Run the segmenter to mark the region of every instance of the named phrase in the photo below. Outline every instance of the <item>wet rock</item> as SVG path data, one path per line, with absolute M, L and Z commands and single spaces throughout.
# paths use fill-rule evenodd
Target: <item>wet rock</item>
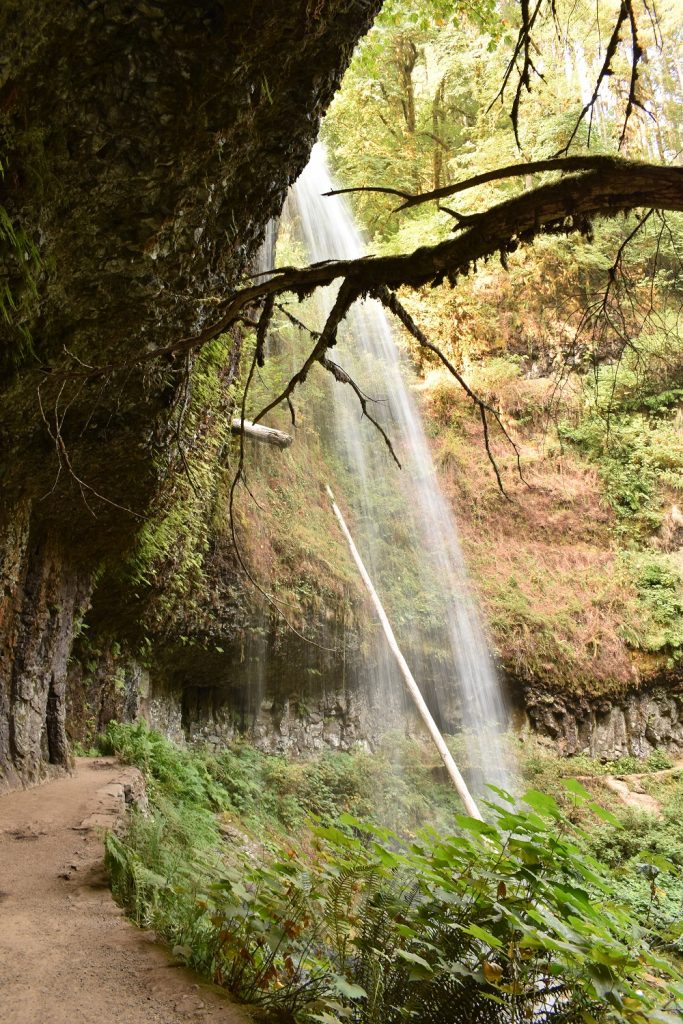
M 610 761 L 624 755 L 644 757 L 659 747 L 677 755 L 683 753 L 683 684 L 675 680 L 670 686 L 656 685 L 617 695 L 609 698 L 569 695 L 527 688 L 525 713 L 528 728 L 555 741 L 560 752 L 566 754 L 585 754 Z
M 319 125 L 359 36 L 368 29 L 381 0 L 346 0 L 317 6 L 313 14 L 287 0 L 258 3 L 144 3 L 37 0 L 0 9 L 0 145 L 3 167 L 0 202 L 8 218 L 37 248 L 39 258 L 29 268 L 9 245 L 0 250 L 0 275 L 18 305 L 17 317 L 0 319 L 0 373 L 2 489 L 0 504 L 0 785 L 36 781 L 48 763 L 67 764 L 65 666 L 83 609 L 98 578 L 101 613 L 113 633 L 137 626 L 125 592 L 115 592 L 117 573 L 172 468 L 172 413 L 184 381 L 186 361 L 167 353 L 153 361 L 149 354 L 201 331 L 216 318 L 216 297 L 229 294 L 255 253 L 269 219 L 280 210 L 286 189 L 304 166 Z M 135 687 L 131 679 L 131 704 L 121 702 L 125 718 L 147 709 L 169 735 L 183 734 L 178 707 L 134 707 Z M 240 340 L 235 333 L 225 386 L 237 366 Z M 102 706 L 95 719 L 115 713 Z M 85 717 L 72 734 L 83 734 Z

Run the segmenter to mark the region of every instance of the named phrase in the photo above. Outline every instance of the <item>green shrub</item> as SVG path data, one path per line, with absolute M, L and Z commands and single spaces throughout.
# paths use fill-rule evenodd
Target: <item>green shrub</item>
M 654 949 L 653 941 L 676 944 L 676 927 L 653 910 L 675 833 L 662 833 L 654 850 L 633 853 L 643 871 L 629 875 L 622 888 L 630 909 L 618 905 L 614 875 L 585 850 L 590 838 L 575 829 L 553 798 L 531 789 L 519 804 L 499 790 L 487 823 L 457 815 L 455 832 L 428 831 L 411 840 L 347 814 L 335 824 L 303 829 L 295 812 L 297 839 L 271 833 L 256 847 L 247 832 L 222 839 L 219 808 L 232 806 L 238 792 L 248 804 L 252 798 L 239 771 L 232 773 L 232 795 L 217 778 L 235 758 L 268 771 L 277 801 L 285 801 L 289 812 L 306 807 L 304 789 L 315 776 L 326 783 L 314 799 L 324 811 L 338 799 L 355 801 L 362 788 L 353 758 L 322 758 L 309 776 L 309 767 L 245 750 L 207 757 L 181 751 L 141 726 L 111 726 L 107 744 L 141 765 L 150 782 L 151 815 L 134 814 L 125 839 L 107 838 L 107 858 L 116 895 L 136 918 L 165 936 L 177 954 L 245 1000 L 263 1006 L 280 1020 L 307 1022 L 372 1024 L 536 1021 L 678 1021 L 676 1000 L 683 1004 L 681 978 L 672 962 Z M 638 823 L 628 829 L 619 853 L 617 819 L 602 810 L 577 782 L 564 783 L 572 802 L 604 819 L 600 832 L 608 858 L 629 855 L 643 837 Z
M 671 769 L 673 766 L 673 761 L 667 752 L 657 747 L 648 757 L 645 762 L 647 771 L 652 772 Z

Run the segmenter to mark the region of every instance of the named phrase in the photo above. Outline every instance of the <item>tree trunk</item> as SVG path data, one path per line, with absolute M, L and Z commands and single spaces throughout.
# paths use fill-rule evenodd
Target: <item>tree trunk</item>
M 442 176 L 443 172 L 444 146 L 442 142 L 444 122 L 444 113 L 445 77 L 440 81 L 435 93 L 432 105 L 432 127 L 434 147 L 433 152 L 433 189 L 439 189 L 443 183 Z
M 370 596 L 385 634 L 390 649 L 398 666 L 409 694 L 439 753 L 449 776 L 461 799 L 468 814 L 472 817 L 482 820 L 482 815 L 468 788 L 422 695 L 418 685 L 400 649 L 382 604 L 353 540 L 342 514 L 335 501 L 333 493 L 328 485 L 327 490 L 334 514 L 338 521 L 349 546 L 352 556 Z

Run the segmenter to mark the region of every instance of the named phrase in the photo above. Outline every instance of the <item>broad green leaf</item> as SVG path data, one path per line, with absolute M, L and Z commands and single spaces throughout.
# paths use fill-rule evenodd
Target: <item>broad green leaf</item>
M 478 938 L 493 948 L 501 948 L 503 944 L 497 937 L 487 930 L 475 924 L 471 924 L 467 926 L 461 926 L 461 930 L 466 933 Z
M 456 815 L 456 820 L 459 826 L 476 835 L 481 835 L 498 839 L 499 835 L 498 830 L 492 825 L 484 821 L 462 815 Z
M 358 999 L 367 998 L 367 992 L 361 986 L 348 981 L 343 975 L 335 975 L 332 980 L 333 987 L 341 995 L 350 999 Z
M 590 801 L 587 806 L 591 811 L 597 817 L 615 827 L 619 828 L 623 828 L 623 823 L 617 816 L 594 801 Z
M 562 817 L 562 813 L 553 797 L 535 790 L 529 790 L 523 794 L 522 800 L 529 806 L 543 815 L 550 816 L 556 819 Z
M 418 955 L 406 950 L 398 949 L 396 951 L 396 955 L 409 963 L 418 965 L 431 975 L 433 973 L 433 969 L 427 961 Z
M 584 800 L 592 800 L 592 796 L 584 786 L 577 779 L 563 779 L 561 781 L 564 788 L 574 795 L 579 797 Z

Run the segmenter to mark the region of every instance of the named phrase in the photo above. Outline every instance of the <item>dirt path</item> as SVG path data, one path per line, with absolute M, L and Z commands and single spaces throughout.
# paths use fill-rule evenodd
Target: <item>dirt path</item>
M 0 1024 L 158 1024 L 247 1024 L 249 1017 L 217 990 L 175 963 L 169 954 L 154 942 L 153 937 L 130 924 L 110 896 L 104 872 L 100 824 L 105 824 L 123 802 L 123 785 L 131 776 L 111 759 L 79 760 L 74 774 L 30 790 L 0 796 Z
M 643 785 L 644 781 L 678 775 L 683 772 L 683 760 L 676 760 L 672 768 L 651 772 L 629 773 L 614 775 L 577 776 L 578 781 L 598 781 L 616 795 L 624 806 L 658 816 L 662 815 L 662 805 L 660 801 L 648 792 Z

